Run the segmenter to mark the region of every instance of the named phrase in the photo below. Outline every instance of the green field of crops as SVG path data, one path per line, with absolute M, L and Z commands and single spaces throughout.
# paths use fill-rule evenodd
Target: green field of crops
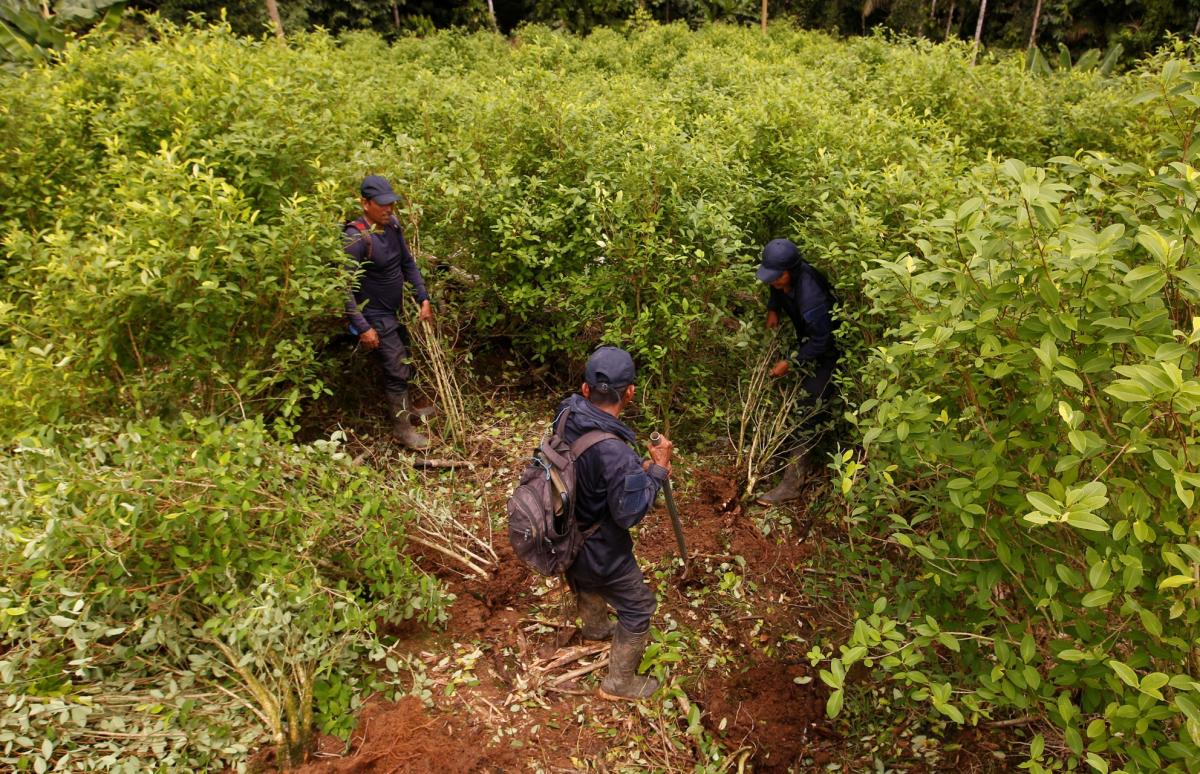
M 675 442 L 715 451 L 739 411 L 739 382 L 765 346 L 756 265 L 764 242 L 786 235 L 835 281 L 841 300 L 843 431 L 824 514 L 847 534 L 847 559 L 864 579 L 852 631 L 815 654 L 837 716 L 852 666 L 894 689 L 894 704 L 957 726 L 1024 717 L 1038 731 L 1028 749 L 1029 770 L 1200 771 L 1200 438 L 1199 74 L 1193 49 L 1177 42 L 1119 74 L 1092 67 L 1028 73 L 1022 55 L 993 54 L 974 66 L 969 46 L 872 37 L 844 40 L 790 27 L 670 26 L 644 21 L 579 37 L 531 25 L 513 34 L 444 32 L 389 44 L 370 34 L 296 34 L 285 43 L 153 21 L 138 35 L 70 45 L 58 61 L 0 78 L 0 528 L 0 765 L 29 770 L 204 770 L 241 765 L 269 733 L 300 734 L 297 721 L 345 736 L 348 711 L 393 675 L 376 622 L 445 622 L 445 589 L 394 546 L 428 504 L 410 480 L 351 463 L 336 439 L 299 443 L 310 406 L 339 392 L 338 364 L 325 345 L 341 328 L 340 224 L 356 214 L 358 180 L 386 173 L 404 196 L 397 210 L 463 348 L 546 367 L 555 386 L 573 389 L 587 354 L 602 342 L 627 347 L 639 361 L 639 397 L 649 416 L 670 416 Z M 270 675 L 299 675 L 272 701 Z M 220 692 L 246 688 L 257 711 Z

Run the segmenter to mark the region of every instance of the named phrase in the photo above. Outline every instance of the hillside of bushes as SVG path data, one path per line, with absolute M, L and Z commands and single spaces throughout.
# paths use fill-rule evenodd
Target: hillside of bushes
M 239 764 L 264 729 L 285 749 L 297 724 L 344 732 L 337 720 L 382 678 L 365 667 L 383 652 L 371 621 L 443 618 L 442 590 L 403 555 L 405 519 L 421 507 L 406 484 L 350 464 L 336 441 L 294 443 L 307 405 L 339 384 L 324 345 L 339 330 L 340 224 L 354 214 L 361 175 L 386 173 L 404 195 L 397 211 L 430 277 L 451 266 L 479 279 L 436 299 L 471 349 L 504 348 L 571 387 L 588 352 L 601 342 L 627 346 L 640 362 L 640 397 L 650 415 L 674 418 L 676 437 L 699 448 L 724 435 L 746 353 L 761 347 L 761 292 L 752 275 L 762 243 L 787 235 L 834 280 L 840 292 L 847 424 L 828 512 L 853 536 L 847 558 L 869 579 L 852 637 L 821 657 L 837 714 L 848 669 L 860 662 L 896 687 L 896 700 L 963 724 L 1027 716 L 1046 730 L 1030 751 L 1030 769 L 1195 770 L 1200 764 L 1195 487 L 1200 486 L 1197 221 L 1195 130 L 1200 94 L 1193 53 L 1179 43 L 1118 77 L 1083 68 L 1031 75 L 1015 54 L 972 65 L 969 47 L 869 37 L 846 41 L 774 24 L 766 37 L 753 29 L 637 23 L 580 38 L 533 26 L 511 37 L 447 32 L 388 45 L 373 35 L 298 34 L 284 43 L 152 21 L 145 36 L 72 44 L 58 61 L 5 79 L 0 104 L 0 262 L 0 426 L 4 434 L 0 552 L 0 675 L 9 710 L 0 724 L 1 762 L 36 769 L 120 770 L 153 753 L 167 770 Z M 241 686 L 255 701 L 196 704 L 197 685 Z

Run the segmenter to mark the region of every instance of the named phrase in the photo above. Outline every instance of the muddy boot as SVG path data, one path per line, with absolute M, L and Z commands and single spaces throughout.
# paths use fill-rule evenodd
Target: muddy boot
M 610 700 L 633 700 L 646 698 L 652 695 L 658 688 L 658 681 L 651 677 L 636 674 L 649 638 L 649 630 L 640 634 L 631 633 L 618 623 L 615 630 L 607 677 L 603 681 L 599 690 L 599 697 Z
M 802 453 L 793 458 L 785 467 L 781 481 L 776 487 L 756 498 L 756 503 L 765 506 L 773 506 L 799 498 L 800 489 L 811 470 L 812 466 L 809 453 Z
M 583 623 L 581 634 L 584 640 L 599 641 L 613 639 L 616 624 L 609 617 L 607 604 L 601 595 L 593 592 L 580 591 L 576 596 L 578 613 Z
M 401 393 L 389 393 L 388 398 L 393 417 L 392 436 L 408 449 L 421 450 L 428 448 L 429 444 L 428 439 L 413 428 L 409 415 L 408 400 L 408 392 Z
M 427 398 L 423 397 L 410 400 L 410 413 L 415 416 L 423 420 L 433 417 L 437 414 L 437 407 L 435 403 Z

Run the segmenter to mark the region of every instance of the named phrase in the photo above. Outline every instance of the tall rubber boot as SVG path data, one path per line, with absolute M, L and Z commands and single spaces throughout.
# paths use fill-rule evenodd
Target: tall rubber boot
M 584 640 L 598 641 L 609 640 L 613 638 L 616 625 L 609 617 L 607 604 L 602 596 L 594 592 L 581 591 L 576 594 L 577 610 L 583 624 L 581 634 Z
M 413 428 L 409 414 L 408 392 L 389 393 L 388 398 L 393 418 L 392 436 L 408 449 L 421 450 L 428 448 L 429 440 Z
M 811 453 L 806 452 L 796 455 L 785 467 L 780 483 L 774 488 L 756 499 L 757 505 L 772 506 L 793 500 L 799 497 L 801 487 L 812 470 L 814 465 L 811 459 Z
M 614 701 L 643 699 L 652 695 L 658 689 L 658 681 L 651 677 L 636 674 L 649 639 L 649 629 L 645 632 L 638 634 L 631 633 L 618 622 L 615 630 L 608 672 L 599 689 L 599 697 Z

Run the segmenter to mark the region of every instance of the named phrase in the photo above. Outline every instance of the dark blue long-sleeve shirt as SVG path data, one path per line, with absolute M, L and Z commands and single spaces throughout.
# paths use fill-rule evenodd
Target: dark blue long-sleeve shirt
M 350 223 L 345 230 L 345 252 L 352 270 L 363 269 L 362 274 L 348 291 L 345 306 L 346 316 L 357 332 L 361 333 L 371 328 L 367 318 L 377 318 L 395 314 L 402 305 L 405 281 L 412 284 L 416 301 L 423 302 L 429 298 L 422 276 L 397 220 L 393 217 L 390 224 L 363 232 Z M 365 217 L 356 222 L 366 223 Z
M 642 460 L 629 445 L 636 437 L 626 425 L 598 408 L 577 393 L 560 403 L 557 413 L 559 422 L 565 408 L 571 410 L 563 436 L 569 444 L 592 429 L 612 433 L 624 440 L 608 439 L 597 442 L 576 461 L 576 518 L 581 532 L 600 522 L 599 530 L 586 540 L 568 574 L 592 584 L 599 584 L 636 566 L 629 529 L 641 521 L 651 506 L 667 474 L 666 469 L 651 464 L 648 472 L 642 468 Z
M 792 363 L 799 365 L 807 361 L 830 362 L 838 358 L 835 336 L 835 324 L 832 318 L 832 308 L 835 300 L 814 275 L 815 269 L 804 262 L 791 271 L 793 279 L 789 293 L 783 292 L 771 287 L 767 305 L 768 310 L 777 312 L 782 311 L 791 319 L 796 332 L 798 348 L 791 356 Z

